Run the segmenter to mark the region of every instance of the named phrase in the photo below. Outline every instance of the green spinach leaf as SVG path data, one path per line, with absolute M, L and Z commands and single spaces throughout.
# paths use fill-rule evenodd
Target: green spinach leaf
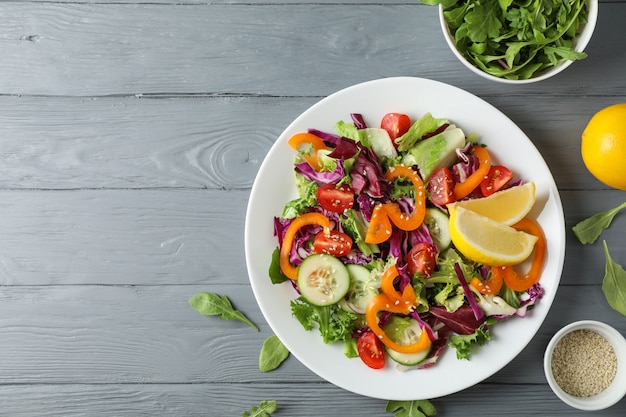
M 626 272 L 621 265 L 613 261 L 609 253 L 606 241 L 603 241 L 606 259 L 605 275 L 602 284 L 602 289 L 607 301 L 612 308 L 624 315 L 626 315 Z
M 259 407 L 252 406 L 250 410 L 252 414 L 251 414 L 246 411 L 243 412 L 242 417 L 271 417 L 271 413 L 275 412 L 277 409 L 277 401 L 273 400 L 260 401 Z
M 270 279 L 273 284 L 278 284 L 284 282 L 289 281 L 289 278 L 283 274 L 280 265 L 280 252 L 278 247 L 273 251 L 270 266 L 268 272 Z
M 575 51 L 573 41 L 588 18 L 587 0 L 573 0 L 566 3 L 556 0 L 529 0 L 521 2 L 515 2 L 511 0 L 419 0 L 423 3 L 434 5 L 441 4 L 444 9 L 443 14 L 449 29 L 455 41 L 457 50 L 470 62 L 485 72 L 494 76 L 515 80 L 531 78 L 538 73 L 567 60 L 577 60 L 586 58 L 586 53 Z
M 612 209 L 594 214 L 594 215 L 581 221 L 572 228 L 575 235 L 582 244 L 589 244 L 595 242 L 602 232 L 609 227 L 614 217 L 622 210 L 626 207 L 626 201 L 618 206 Z
M 389 413 L 395 413 L 395 417 L 425 417 L 437 415 L 437 411 L 434 405 L 428 400 L 400 401 L 391 400 L 387 402 L 386 411 Z
M 238 320 L 248 325 L 257 331 L 259 331 L 258 327 L 253 323 L 241 312 L 233 308 L 230 301 L 227 296 L 221 296 L 215 293 L 203 292 L 199 292 L 192 297 L 189 301 L 190 305 L 200 313 L 208 316 L 219 315 L 221 320 Z
M 286 360 L 290 353 L 288 349 L 287 349 L 276 335 L 271 335 L 263 343 L 259 358 L 259 368 L 261 372 L 268 372 L 277 368 L 280 364 Z

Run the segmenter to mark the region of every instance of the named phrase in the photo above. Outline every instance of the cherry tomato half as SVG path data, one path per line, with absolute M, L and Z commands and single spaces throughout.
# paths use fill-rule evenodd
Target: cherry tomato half
M 507 168 L 501 165 L 496 165 L 491 167 L 485 179 L 481 182 L 480 186 L 483 196 L 488 196 L 498 191 L 503 187 L 512 179 L 513 175 L 511 171 Z
M 454 177 L 449 168 L 445 167 L 434 170 L 428 180 L 427 188 L 429 195 L 429 199 L 436 205 L 443 207 L 447 204 L 455 202 L 456 200 L 454 193 L 455 182 Z
M 401 136 L 409 130 L 411 123 L 409 116 L 404 114 L 394 113 L 388 113 L 384 115 L 381 121 L 381 128 L 387 131 L 392 141 L 397 138 Z
M 336 257 L 341 257 L 347 255 L 351 250 L 353 242 L 351 238 L 346 234 L 332 229 L 327 236 L 323 231 L 317 234 L 314 239 L 314 247 L 313 249 L 315 253 L 320 253 L 329 254 Z
M 407 264 L 408 271 L 411 276 L 418 273 L 425 277 L 429 277 L 433 272 L 436 265 L 437 251 L 436 247 L 427 243 L 423 242 L 412 247 L 405 257 L 405 261 Z
M 318 188 L 316 196 L 320 206 L 326 210 L 337 213 L 340 213 L 353 207 L 354 202 L 354 192 L 350 186 L 344 184 L 339 186 L 332 184 L 327 184 Z
M 360 336 L 357 342 L 357 349 L 360 359 L 369 367 L 375 369 L 382 369 L 385 365 L 385 350 L 383 344 L 373 332 L 368 331 Z

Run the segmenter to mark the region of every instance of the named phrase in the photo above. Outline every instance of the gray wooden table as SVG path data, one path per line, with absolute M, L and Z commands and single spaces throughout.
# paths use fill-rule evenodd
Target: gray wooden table
M 447 48 L 439 28 L 436 9 L 411 0 L 285 1 L 194 0 L 0 1 L 0 416 L 237 416 L 266 398 L 279 401 L 277 416 L 386 416 L 384 400 L 360 397 L 325 382 L 291 357 L 276 372 L 258 372 L 258 356 L 261 344 L 271 333 L 253 298 L 244 261 L 243 232 L 247 199 L 261 161 L 281 131 L 307 107 L 337 90 L 362 81 L 400 75 L 430 78 L 468 90 L 499 108 L 526 132 L 550 165 L 561 193 L 568 230 L 565 267 L 554 307 L 533 341 L 513 362 L 478 386 L 433 401 L 441 416 L 587 415 L 562 404 L 548 387 L 542 372 L 542 354 L 552 334 L 564 324 L 581 319 L 603 320 L 626 334 L 626 318 L 609 308 L 599 287 L 605 270 L 601 243 L 583 247 L 572 235 L 570 227 L 583 218 L 626 201 L 626 193 L 603 186 L 586 171 L 579 154 L 580 134 L 593 113 L 608 104 L 626 102 L 625 1 L 601 0 L 597 30 L 587 50 L 589 57 L 553 79 L 536 85 L 514 87 L 488 82 L 466 70 Z M 261 328 L 258 333 L 239 323 L 202 316 L 188 305 L 188 299 L 200 290 L 224 294 Z M 603 237 L 608 240 L 614 260 L 626 265 L 626 216 L 619 216 Z M 595 416 L 625 416 L 626 400 Z

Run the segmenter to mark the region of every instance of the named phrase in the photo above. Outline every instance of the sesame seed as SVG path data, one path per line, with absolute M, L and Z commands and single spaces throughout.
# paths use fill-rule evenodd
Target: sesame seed
M 617 369 L 617 360 L 615 352 L 610 343 L 600 334 L 591 330 L 582 329 L 573 331 L 565 335 L 556 346 L 553 353 L 551 367 L 557 384 L 566 392 L 577 397 L 586 397 L 598 394 L 606 389 L 614 379 Z

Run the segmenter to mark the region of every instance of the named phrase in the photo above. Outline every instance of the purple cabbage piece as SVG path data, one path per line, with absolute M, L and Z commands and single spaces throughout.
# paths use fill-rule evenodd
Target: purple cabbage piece
M 328 156 L 332 158 L 345 160 L 353 157 L 359 152 L 359 148 L 354 140 L 344 137 L 340 137 L 335 146 L 335 148 Z
M 367 124 L 366 124 L 362 115 L 358 113 L 351 113 L 351 117 L 354 124 L 357 129 L 363 129 L 367 128 Z
M 365 220 L 370 221 L 373 213 L 373 210 L 377 202 L 367 195 L 365 194 L 358 194 L 356 200 L 357 207 L 363 216 Z M 353 181 L 352 187 L 355 186 Z
M 448 327 L 443 325 L 439 320 L 433 318 L 428 321 L 431 327 L 436 333 L 437 338 L 431 342 L 431 350 L 427 358 L 417 365 L 416 369 L 426 369 L 435 365 L 440 356 L 448 348 L 448 340 L 453 331 Z
M 476 319 L 473 309 L 469 305 L 465 305 L 453 312 L 448 312 L 444 306 L 431 306 L 428 312 L 445 324 L 445 326 L 454 332 L 461 335 L 468 335 L 472 334 L 486 321 L 484 316 L 480 319 Z
M 310 243 L 316 234 L 322 231 L 322 227 L 317 225 L 308 225 L 301 228 L 296 234 L 290 254 L 290 262 L 295 266 L 300 265 L 305 258 L 312 254 L 312 246 Z
M 457 152 L 458 157 L 459 155 L 460 162 L 453 165 L 451 170 L 453 174 L 456 183 L 460 183 L 465 181 L 470 175 L 478 169 L 479 165 L 479 159 L 474 155 L 468 154 L 458 151 Z
M 325 142 L 334 146 L 336 146 L 340 139 L 340 136 L 325 132 L 315 129 L 308 129 L 307 132 L 312 134 L 320 138 Z
M 344 264 L 354 264 L 364 266 L 368 265 L 372 261 L 372 257 L 364 254 L 361 251 L 352 249 L 348 254 L 341 258 Z
M 431 342 L 436 340 L 437 336 L 434 331 L 428 323 L 420 317 L 420 316 L 416 311 L 412 311 L 411 313 L 411 317 L 417 321 L 420 325 L 422 331 L 426 331 Z
M 460 266 L 458 263 L 455 263 L 454 268 L 461 286 L 463 290 L 476 319 L 476 320 L 480 320 L 484 318 L 484 313 L 476 301 L 473 294 L 470 290 L 464 275 Z
M 521 300 L 520 306 L 516 311 L 515 315 L 519 317 L 525 317 L 527 313 L 529 308 L 537 304 L 544 294 L 544 290 L 542 286 L 538 283 L 536 283 L 527 291 L 526 295 L 522 301 Z
M 358 156 L 350 173 L 352 181 L 352 187 L 356 194 L 360 194 L 363 192 L 374 198 L 382 198 L 386 195 L 390 185 L 385 181 L 380 181 L 384 177 L 382 167 L 377 156 L 372 150 L 361 145 L 360 147 L 361 151 Z
M 304 176 L 307 180 L 312 181 L 319 185 L 332 184 L 337 183 L 344 177 L 345 173 L 343 161 L 336 161 L 337 166 L 335 170 L 330 172 L 326 171 L 317 172 L 306 162 L 299 163 L 295 165 L 295 172 Z
M 280 246 L 281 248 L 284 237 L 285 232 L 292 220 L 288 219 L 282 219 L 278 217 L 274 217 L 274 234 L 278 239 L 279 248 Z
M 318 225 L 308 225 L 303 227 L 296 233 L 290 254 L 290 262 L 296 266 L 300 265 L 303 259 L 309 256 L 312 252 L 312 246 L 310 243 L 316 234 L 318 234 L 322 229 L 322 227 Z M 286 230 L 294 219 L 281 219 L 277 217 L 274 217 L 274 234 L 277 236 L 280 249 L 282 247 Z

